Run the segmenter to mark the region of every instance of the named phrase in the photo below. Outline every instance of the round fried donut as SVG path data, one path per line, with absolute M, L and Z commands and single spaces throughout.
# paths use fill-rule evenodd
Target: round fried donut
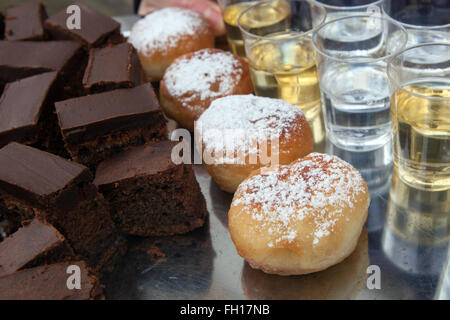
M 203 163 L 209 173 L 221 189 L 228 192 L 234 192 L 242 181 L 248 177 L 251 172 L 263 166 L 289 163 L 308 154 L 313 151 L 313 139 L 312 132 L 302 111 L 297 107 L 282 100 L 248 95 L 232 95 L 214 100 L 208 109 L 206 109 L 195 124 L 195 136 L 197 151 L 202 155 Z
M 194 123 L 200 116 L 210 105 L 212 101 L 218 98 L 230 95 L 243 94 L 249 94 L 253 92 L 253 88 L 248 65 L 244 60 L 230 53 L 217 49 L 203 49 L 193 53 L 189 53 L 178 58 L 168 67 L 161 82 L 160 89 L 160 95 L 161 105 L 168 116 L 176 120 L 183 127 L 192 131 L 194 128 Z
M 285 277 L 271 274 L 267 274 L 259 270 L 251 268 L 246 262 L 243 267 L 241 281 L 244 294 L 247 299 L 256 300 L 347 300 L 356 299 L 358 295 L 365 287 L 367 275 L 367 268 L 370 263 L 368 252 L 368 235 L 367 231 L 364 227 L 354 252 L 340 263 L 325 270 L 312 274 L 306 275 Z
M 366 219 L 370 200 L 366 184 L 357 170 L 347 163 L 337 157 L 318 153 L 313 153 L 288 165 L 259 169 L 240 185 L 234 196 L 228 216 L 230 234 L 239 254 L 254 268 L 259 269 L 267 273 L 283 275 L 299 275 L 323 270 L 342 261 L 354 251 Z
M 186 53 L 193 52 L 201 49 L 214 47 L 214 33 L 208 21 L 195 11 L 181 8 L 169 7 L 152 12 L 139 21 L 132 27 L 128 40 L 137 50 L 143 68 L 147 74 L 151 81 L 160 81 L 166 68 L 178 57 Z

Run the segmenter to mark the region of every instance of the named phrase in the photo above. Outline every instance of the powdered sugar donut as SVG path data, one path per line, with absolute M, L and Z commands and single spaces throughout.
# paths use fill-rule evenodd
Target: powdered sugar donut
M 337 157 L 323 154 L 311 153 L 311 154 L 288 165 L 260 169 L 240 185 L 233 199 L 228 217 L 230 234 L 239 254 L 253 267 L 268 273 L 284 275 L 293 275 L 304 274 L 323 270 L 340 262 L 353 252 L 366 220 L 370 199 L 366 184 L 357 170 L 347 163 Z
M 242 272 L 241 282 L 243 291 L 246 298 L 250 300 L 353 300 L 357 298 L 359 294 L 366 287 L 367 269 L 370 264 L 368 249 L 368 233 L 365 227 L 363 229 L 355 249 L 346 259 L 345 258 L 342 262 L 323 271 L 307 275 L 284 277 L 278 275 L 268 274 L 256 269 L 252 268 L 245 262 Z
M 248 66 L 244 60 L 230 53 L 217 49 L 203 49 L 193 53 L 189 53 L 178 58 L 168 67 L 161 82 L 160 89 L 160 94 L 161 104 L 166 114 L 170 117 L 174 119 L 184 127 L 190 130 L 194 130 L 194 123 L 209 106 L 213 100 L 224 96 L 240 94 L 249 94 L 253 92 L 253 87 Z
M 195 124 L 196 150 L 203 155 L 203 163 L 209 173 L 222 190 L 229 192 L 234 192 L 242 181 L 247 178 L 252 171 L 264 166 L 289 163 L 308 154 L 313 151 L 313 138 L 311 130 L 302 111 L 297 107 L 282 100 L 248 95 L 232 95 L 214 100 L 208 109 L 203 113 Z
M 209 23 L 200 14 L 195 11 L 181 8 L 169 7 L 152 12 L 136 23 L 132 28 L 128 40 L 136 49 L 138 53 L 143 67 L 149 77 L 153 81 L 157 81 L 161 80 L 165 70 L 174 59 L 184 54 L 206 48 L 210 48 L 214 47 L 214 33 Z

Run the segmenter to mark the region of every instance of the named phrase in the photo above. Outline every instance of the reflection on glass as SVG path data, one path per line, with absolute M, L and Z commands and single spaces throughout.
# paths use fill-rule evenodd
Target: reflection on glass
M 310 300 L 327 299 L 331 300 L 352 299 L 356 298 L 366 284 L 366 270 L 369 265 L 368 246 L 368 238 L 367 231 L 365 228 L 362 233 L 358 244 L 354 252 L 341 263 L 323 271 L 307 275 L 297 276 L 280 276 L 267 274 L 259 270 L 252 269 L 246 262 L 242 273 L 242 285 L 246 299 L 269 300 Z
M 435 298 L 441 300 L 450 300 L 450 246 L 449 249 L 447 257 L 447 261 L 442 272 L 439 283 Z
M 392 145 L 390 141 L 383 146 L 374 150 L 362 152 L 348 150 L 340 148 L 327 140 L 326 149 L 326 153 L 335 155 L 354 166 L 362 175 L 369 189 L 371 201 L 366 226 L 370 232 L 381 229 L 384 224 L 388 196 L 391 183 L 392 163 Z
M 431 192 L 413 188 L 408 185 L 398 178 L 398 173 L 394 172 L 385 226 L 382 239 L 382 244 L 384 252 L 393 263 L 402 270 L 412 273 L 431 275 L 439 275 L 447 255 L 447 248 L 450 235 L 450 191 Z
M 354 166 L 362 175 L 368 186 L 370 193 L 378 193 L 390 186 L 390 179 L 393 159 L 392 154 L 392 143 L 389 141 L 379 148 L 374 150 L 361 152 L 344 149 L 334 144 L 330 141 L 327 142 L 326 152 L 337 156 Z

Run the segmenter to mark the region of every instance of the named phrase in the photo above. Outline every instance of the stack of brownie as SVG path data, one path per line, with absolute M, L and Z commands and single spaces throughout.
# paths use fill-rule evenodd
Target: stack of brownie
M 89 299 L 102 297 L 98 278 L 110 270 L 124 250 L 124 234 L 143 236 L 182 234 L 202 226 L 207 216 L 205 201 L 190 165 L 172 163 L 171 156 L 175 143 L 167 140 L 167 123 L 151 84 L 147 82 L 135 50 L 120 34 L 120 25 L 112 19 L 81 3 L 77 3 L 81 10 L 81 29 L 70 30 L 65 23 L 69 15 L 64 10 L 48 18 L 44 6 L 38 2 L 8 7 L 4 15 L 0 15 L 0 45 L 0 229 L 0 299 Z M 82 275 L 83 290 L 70 290 L 66 285 L 67 275 L 66 271 L 69 266 L 78 268 Z

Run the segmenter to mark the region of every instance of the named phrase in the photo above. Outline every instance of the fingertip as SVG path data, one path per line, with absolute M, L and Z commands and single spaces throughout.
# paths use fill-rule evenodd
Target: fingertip
M 205 17 L 211 23 L 213 28 L 216 35 L 221 35 L 225 33 L 225 26 L 223 20 L 221 11 L 219 7 L 212 7 L 212 6 L 203 11 L 204 18 Z

